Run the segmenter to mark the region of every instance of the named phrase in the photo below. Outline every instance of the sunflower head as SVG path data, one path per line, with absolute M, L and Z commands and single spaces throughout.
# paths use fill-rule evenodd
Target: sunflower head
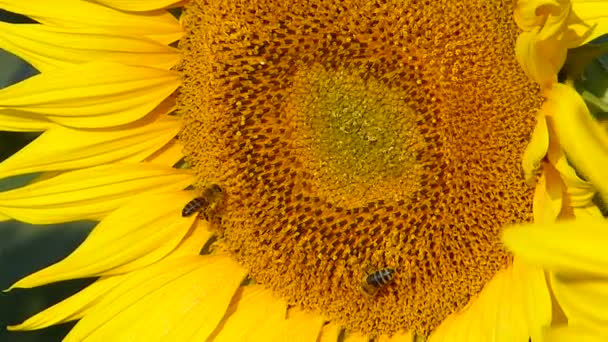
M 534 122 L 532 112 L 540 105 L 536 90 L 519 71 L 512 52 L 516 31 L 509 14 L 510 1 L 469 1 L 453 3 L 348 0 L 308 2 L 194 1 L 187 8 L 185 20 L 187 31 L 180 45 L 185 57 L 179 68 L 185 81 L 179 100 L 185 124 L 180 136 L 188 159 L 202 184 L 217 179 L 229 194 L 217 229 L 227 249 L 251 270 L 252 277 L 300 306 L 318 310 L 356 330 L 378 333 L 412 330 L 426 334 L 448 315 L 464 306 L 511 259 L 499 244 L 498 231 L 503 224 L 530 220 L 530 192 L 520 178 L 519 159 Z M 374 296 L 361 295 L 361 282 L 370 272 L 394 268 L 394 278 Z

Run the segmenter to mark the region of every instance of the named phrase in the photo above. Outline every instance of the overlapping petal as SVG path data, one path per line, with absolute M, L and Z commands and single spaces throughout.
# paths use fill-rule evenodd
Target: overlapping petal
M 54 305 L 35 315 L 18 325 L 9 326 L 7 330 L 35 330 L 79 319 L 89 312 L 102 297 L 122 282 L 126 276 L 124 275 L 117 275 L 119 276 L 104 277 L 97 280 L 92 284 L 63 301 Z
M 37 132 L 44 131 L 56 125 L 56 124 L 41 115 L 24 113 L 19 113 L 19 115 L 4 114 L 0 112 L 0 130 L 4 131 L 27 132 Z
M 531 263 L 541 266 L 548 271 L 565 276 L 581 278 L 598 277 L 608 277 L 608 255 L 605 250 L 608 245 L 608 220 L 588 220 L 578 219 L 571 221 L 566 221 L 550 224 L 520 225 L 504 230 L 502 239 L 506 246 L 516 255 Z
M 535 189 L 533 201 L 533 210 L 534 222 L 541 223 L 549 223 L 554 222 L 560 213 L 564 204 L 564 197 L 565 187 L 559 175 L 552 165 L 545 164 L 542 174 Z
M 184 0 L 148 0 L 144 1 L 138 0 L 93 0 L 93 1 L 118 10 L 129 11 L 149 11 L 167 8 L 173 6 L 183 1 Z
M 296 307 L 293 307 L 288 310 L 286 322 L 280 327 L 279 335 L 271 341 L 278 342 L 288 341 L 309 342 L 316 342 L 322 330 L 324 321 L 322 317 L 317 313 L 304 311 Z
M 365 334 L 359 332 L 353 331 L 346 331 L 344 337 L 344 342 L 367 342 L 369 341 L 369 337 Z
M 545 332 L 543 341 L 550 342 L 571 342 L 575 341 L 588 342 L 604 342 L 608 337 L 608 331 L 598 332 L 591 331 L 588 327 L 582 326 L 570 326 L 562 326 L 549 329 Z
M 102 277 L 86 288 L 59 303 L 52 306 L 35 315 L 18 325 L 10 326 L 9 330 L 34 330 L 82 318 L 113 289 L 131 275 L 122 273 L 121 275 Z M 206 225 L 199 225 L 194 229 L 192 229 L 175 250 L 170 253 L 165 259 L 172 259 L 199 255 L 200 249 L 211 236 L 211 232 L 207 229 Z
M 124 125 L 142 118 L 156 107 L 168 96 L 178 88 L 179 78 L 177 73 L 166 70 L 96 61 L 59 70 L 52 71 L 35 76 L 4 89 L 0 90 L 0 114 L 17 116 L 37 114 L 43 116 L 49 120 L 67 126 L 82 128 L 98 128 Z
M 113 275 L 132 271 L 153 263 L 164 257 L 177 247 L 191 227 L 195 217 L 183 218 L 175 213 L 180 213 L 182 206 L 195 196 L 187 192 L 144 194 L 134 197 L 131 201 L 114 211 L 95 227 L 83 243 L 67 257 L 59 262 L 32 274 L 22 279 L 11 287 L 33 287 L 59 281 L 80 278 Z
M 537 170 L 540 168 L 541 162 L 547 153 L 549 146 L 549 131 L 544 113 L 541 111 L 536 119 L 536 124 L 528 144 L 524 152 L 522 159 L 522 166 L 525 179 L 528 184 L 532 184 L 536 175 Z
M 608 204 L 608 179 L 604 170 L 608 170 L 608 135 L 591 115 L 586 105 L 573 88 L 563 84 L 556 84 L 550 90 L 547 104 L 550 108 L 556 134 L 559 138 L 559 143 L 570 163 L 578 171 L 595 187 L 604 201 Z
M 530 336 L 539 336 L 541 327 L 549 324 L 551 319 L 551 303 L 542 271 L 516 260 L 513 266 L 499 272 L 494 277 L 484 288 L 477 298 L 473 300 L 459 313 L 450 316 L 430 335 L 429 342 L 468 341 L 505 341 L 503 342 L 525 340 Z
M 193 256 L 162 261 L 139 271 L 130 273 L 127 278 L 101 299 L 89 313 L 81 319 L 66 337 L 64 341 L 99 340 L 114 340 L 118 336 L 125 340 L 158 341 L 177 341 L 204 340 L 213 332 L 224 315 L 233 296 L 246 274 L 245 270 L 226 256 Z
M 177 40 L 182 33 L 178 20 L 169 13 L 163 10 L 148 12 L 144 14 L 116 10 L 90 1 L 74 0 L 54 0 L 51 7 L 47 0 L 30 0 L 26 1 L 12 0 L 0 0 L 0 8 L 16 13 L 25 15 L 43 24 L 66 28 L 83 28 L 104 29 L 111 33 L 118 35 L 124 34 L 134 36 L 144 36 L 164 44 L 168 44 Z
M 408 333 L 398 333 L 389 337 L 385 335 L 380 336 L 378 339 L 379 342 L 417 342 L 420 340 L 416 340 L 415 334 L 414 334 L 410 332 Z
M 593 330 L 599 330 L 604 329 L 608 332 L 608 300 L 608 278 L 575 279 L 554 274 L 551 276 L 551 286 L 555 296 L 561 308 L 567 317 L 569 325 L 583 325 Z
M 145 159 L 148 162 L 157 164 L 161 165 L 172 166 L 179 162 L 183 157 L 183 146 L 174 139 Z
M 177 191 L 181 190 L 193 183 L 193 177 L 190 173 L 155 164 L 111 164 L 86 169 L 68 172 L 16 189 L 0 193 L 0 212 L 5 215 L 21 221 L 36 224 L 44 224 L 75 221 L 76 220 L 101 220 L 112 211 L 119 207 L 136 195 L 143 193 L 159 193 Z
M 516 47 L 516 56 L 527 75 L 537 82 L 543 87 L 548 88 L 556 81 L 556 75 L 565 62 L 567 50 L 579 46 L 592 40 L 608 31 L 608 5 L 605 1 L 589 0 L 518 0 L 516 4 L 514 15 L 516 23 L 524 32 L 518 37 Z
M 280 331 L 280 326 L 284 323 L 287 310 L 287 304 L 281 299 L 276 297 L 268 290 L 261 285 L 242 286 L 237 292 L 227 310 L 225 319 L 218 326 L 216 330 L 209 339 L 214 342 L 255 341 L 271 341 L 276 339 Z
M 146 159 L 174 138 L 180 128 L 180 123 L 176 118 L 166 117 L 151 124 L 127 126 L 113 129 L 93 130 L 81 130 L 58 126 L 53 127 L 42 134 L 35 140 L 7 159 L 0 163 L 0 178 L 21 174 L 49 171 L 56 171 L 83 168 L 118 162 L 133 163 Z
M 327 322 L 323 327 L 321 333 L 319 337 L 319 342 L 337 342 L 339 339 L 341 328 L 339 325 L 334 322 Z
M 122 33 L 113 33 L 101 30 L 96 31 L 90 28 L 65 28 L 48 26 L 37 24 L 12 24 L 0 22 L 0 47 L 24 59 L 41 72 L 46 72 L 88 62 L 94 60 L 100 60 L 130 65 L 138 65 L 164 69 L 168 69 L 175 65 L 179 58 L 179 53 L 176 49 L 143 37 L 129 36 Z

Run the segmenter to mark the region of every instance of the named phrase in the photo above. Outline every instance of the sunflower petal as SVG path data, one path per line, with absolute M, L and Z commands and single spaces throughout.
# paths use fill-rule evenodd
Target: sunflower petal
M 549 133 L 545 116 L 543 115 L 537 115 L 537 122 L 529 142 L 524 152 L 522 160 L 522 166 L 525 179 L 528 184 L 533 184 L 534 179 L 537 171 L 540 167 L 541 161 L 547 153 L 549 146 Z
M 588 206 L 592 204 L 593 197 L 595 196 L 596 192 L 592 184 L 580 178 L 576 173 L 576 172 L 568 162 L 562 151 L 560 150 L 557 156 L 549 155 L 549 159 L 559 173 L 559 175 L 563 181 L 568 196 L 569 204 L 575 208 Z
M 320 337 L 319 342 L 338 342 L 341 330 L 342 330 L 340 326 L 337 324 L 333 322 L 328 322 L 323 326 Z
M 64 68 L 94 60 L 101 60 L 130 65 L 139 65 L 164 69 L 168 69 L 175 65 L 180 57 L 176 49 L 143 37 L 128 36 L 101 31 L 95 31 L 88 28 L 75 28 L 69 29 L 46 26 L 38 24 L 12 24 L 0 22 L 0 30 L 4 33 L 0 37 L 0 47 L 24 59 L 42 73 Z
M 477 298 L 472 300 L 468 308 L 463 309 L 460 313 L 450 316 L 430 337 L 429 342 L 458 341 L 525 341 L 537 326 L 533 325 L 539 323 L 549 323 L 551 306 L 548 292 L 544 283 L 539 283 L 538 274 L 530 274 L 530 270 L 522 270 L 519 264 L 517 268 L 511 267 L 498 273 L 486 285 Z M 540 303 L 542 307 L 531 307 Z
M 211 341 L 216 342 L 249 341 L 269 341 L 274 339 L 279 332 L 277 327 L 285 321 L 285 315 L 287 308 L 287 304 L 283 301 L 275 297 L 271 292 L 260 285 L 254 285 L 250 286 L 245 286 L 240 288 L 227 311 L 227 316 L 222 324 L 219 325 Z
M 31 114 L 23 113 L 19 115 L 4 114 L 0 113 L 0 131 L 29 132 L 37 132 L 44 131 L 57 125 L 47 119 L 43 116 L 35 114 Z
M 355 331 L 346 331 L 343 341 L 346 342 L 368 342 L 370 337 L 362 333 Z
M 34 330 L 82 318 L 92 309 L 97 302 L 111 290 L 125 279 L 130 274 L 122 274 L 108 277 L 102 277 L 92 284 L 68 298 L 57 304 L 41 312 L 30 318 L 21 324 L 9 327 L 9 330 Z M 199 255 L 200 249 L 211 236 L 211 232 L 205 227 L 198 227 L 198 229 L 193 230 L 185 237 L 177 248 L 163 259 L 166 260 L 188 256 Z
M 29 288 L 63 280 L 111 275 L 129 272 L 156 262 L 174 250 L 188 231 L 193 222 L 195 217 L 183 219 L 179 213 L 184 204 L 194 197 L 186 192 L 177 193 L 145 194 L 138 196 L 109 215 L 95 227 L 83 243 L 78 246 L 71 254 L 61 261 L 19 280 L 13 287 Z
M 605 250 L 608 243 L 608 221 L 602 220 L 584 220 L 580 219 L 575 221 L 567 221 L 551 224 L 519 225 L 504 230 L 502 238 L 505 245 L 516 255 L 530 262 L 541 266 L 548 271 L 570 276 L 591 276 L 608 277 L 608 255 Z
M 415 334 L 411 332 L 405 333 L 401 332 L 394 335 L 390 337 L 383 335 L 377 340 L 380 342 L 412 342 L 416 341 L 415 338 Z
M 223 317 L 232 297 L 246 274 L 245 270 L 226 256 L 195 256 L 166 260 L 132 273 L 118 286 L 102 299 L 86 316 L 82 318 L 66 337 L 65 342 L 87 340 L 111 341 L 116 339 L 150 341 L 191 341 L 193 335 L 202 336 L 202 341 L 211 334 Z
M 544 88 L 549 88 L 553 83 L 557 82 L 557 74 L 566 60 L 567 49 L 560 45 L 552 41 L 542 41 L 539 37 L 540 33 L 538 29 L 534 29 L 533 31 L 523 32 L 517 38 L 515 51 L 517 60 L 528 77 L 538 83 Z
M 87 27 L 95 29 L 104 29 L 111 33 L 119 35 L 144 36 L 165 44 L 172 43 L 181 37 L 182 32 L 178 20 L 166 11 L 152 11 L 142 15 L 138 13 L 131 13 L 120 11 L 93 2 L 78 0 L 54 0 L 51 7 L 47 0 L 30 0 L 26 1 L 8 0 L 0 0 L 0 8 L 27 16 L 43 24 L 67 28 L 78 28 Z
M 295 307 L 291 307 L 288 311 L 287 319 L 284 324 L 280 332 L 280 336 L 272 341 L 280 342 L 281 341 L 288 341 L 307 342 L 305 341 L 316 342 L 321 333 L 324 321 L 322 317 L 316 313 L 306 312 Z
M 542 341 L 549 342 L 570 342 L 574 341 L 589 342 L 605 342 L 608 337 L 608 331 L 605 330 L 601 332 L 597 333 L 590 331 L 587 327 L 581 326 L 564 326 L 548 329 L 547 330 L 544 337 Z
M 608 203 L 608 178 L 605 173 L 608 168 L 608 137 L 601 127 L 592 117 L 585 104 L 576 91 L 567 85 L 555 84 L 549 92 L 549 99 L 547 103 L 551 105 L 551 111 L 555 130 L 561 146 L 573 167 L 581 173 L 598 191 L 603 200 Z
M 591 205 L 585 207 L 573 208 L 574 216 L 575 217 L 579 219 L 601 219 L 604 217 L 600 209 L 595 205 Z
M 527 323 L 528 333 L 533 341 L 541 341 L 542 337 L 543 329 L 551 324 L 552 316 L 552 307 L 550 294 L 546 284 L 545 274 L 543 269 L 525 263 L 521 258 L 515 257 L 513 261 L 512 272 L 513 278 L 511 286 L 513 286 L 513 292 L 521 293 L 521 304 L 523 307 L 523 316 Z
M 585 38 L 580 44 L 585 44 L 599 37 L 608 32 L 608 4 L 606 1 L 588 0 L 572 0 L 572 13 L 569 28 L 576 32 L 577 36 Z
M 183 150 L 183 146 L 175 138 L 166 144 L 161 148 L 156 151 L 144 160 L 147 162 L 162 165 L 169 166 L 173 166 L 179 162 L 184 157 Z
M 608 306 L 608 279 L 588 279 L 584 280 L 576 279 L 572 279 L 553 274 L 551 278 L 551 284 L 554 295 L 561 308 L 568 318 L 568 323 L 574 325 L 580 324 L 598 329 L 604 328 L 608 326 L 608 312 L 606 309 Z
M 148 0 L 144 1 L 138 0 L 93 0 L 93 1 L 118 10 L 129 11 L 148 11 L 162 9 L 166 8 L 171 7 L 184 0 Z
M 45 224 L 83 220 L 101 220 L 110 212 L 117 208 L 135 196 L 142 193 L 161 193 L 182 190 L 193 182 L 193 177 L 187 172 L 152 164 L 112 164 L 81 170 L 67 172 L 46 180 L 40 181 L 23 187 L 8 191 L 0 192 L 0 212 L 17 220 L 34 224 Z
M 16 116 L 38 114 L 63 125 L 82 128 L 95 128 L 116 126 L 126 124 L 142 118 L 156 107 L 179 86 L 179 76 L 175 72 L 145 67 L 138 67 L 98 61 L 37 75 L 9 87 L 0 90 L 0 114 L 10 114 Z
M 46 131 L 31 143 L 4 161 L 0 165 L 0 178 L 23 174 L 48 171 L 54 171 L 83 168 L 117 162 L 139 162 L 151 155 L 172 139 L 178 132 L 180 128 L 179 120 L 168 117 L 152 124 L 108 130 L 80 130 L 57 126 Z
M 16 331 L 17 330 L 35 330 L 79 319 L 85 316 L 91 309 L 103 296 L 121 283 L 124 279 L 123 275 L 107 277 L 98 279 L 92 284 L 61 302 L 56 304 L 33 316 L 20 324 L 7 327 L 8 330 Z
M 546 165 L 535 189 L 533 201 L 533 210 L 534 222 L 541 223 L 549 223 L 554 222 L 562 209 L 563 203 L 563 196 L 564 186 L 559 175 L 550 165 Z

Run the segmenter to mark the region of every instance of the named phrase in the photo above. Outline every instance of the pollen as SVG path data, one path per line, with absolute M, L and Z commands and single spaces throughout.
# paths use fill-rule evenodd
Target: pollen
M 531 192 L 521 179 L 520 160 L 534 123 L 534 113 L 542 102 L 538 91 L 519 70 L 513 54 L 517 29 L 511 19 L 512 0 L 419 1 L 387 0 L 306 1 L 194 0 L 186 7 L 184 19 L 185 35 L 180 44 L 184 59 L 179 67 L 184 83 L 177 103 L 185 125 L 180 135 L 188 161 L 197 175 L 200 191 L 209 183 L 219 183 L 227 194 L 213 227 L 228 251 L 249 269 L 252 277 L 295 305 L 316 311 L 348 328 L 371 334 L 391 334 L 403 329 L 426 335 L 449 315 L 464 307 L 499 270 L 510 265 L 511 257 L 500 245 L 499 234 L 502 225 L 531 220 Z M 361 282 L 367 274 L 383 269 L 394 269 L 393 279 L 372 296 L 362 295 Z

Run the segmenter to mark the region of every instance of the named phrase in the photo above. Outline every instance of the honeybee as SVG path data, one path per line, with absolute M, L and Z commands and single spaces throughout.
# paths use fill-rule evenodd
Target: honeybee
M 209 220 L 209 217 L 216 211 L 219 204 L 223 201 L 224 197 L 224 191 L 218 184 L 212 184 L 204 189 L 202 195 L 195 198 L 186 204 L 182 210 L 182 217 L 187 217 L 197 212 L 201 212 L 202 217 L 207 220 Z
M 361 291 L 366 294 L 370 296 L 374 296 L 380 289 L 384 287 L 392 281 L 396 270 L 389 268 L 382 268 L 373 272 L 366 274 L 361 282 Z

